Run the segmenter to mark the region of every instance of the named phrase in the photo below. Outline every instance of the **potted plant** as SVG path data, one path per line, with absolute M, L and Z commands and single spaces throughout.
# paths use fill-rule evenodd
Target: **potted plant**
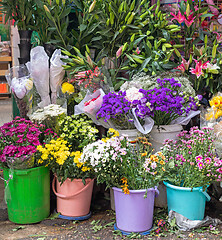
M 0 161 L 4 176 L 5 182 L 5 197 L 8 209 L 9 220 L 19 224 L 27 224 L 39 222 L 48 216 L 50 212 L 50 195 L 49 168 L 45 167 L 45 165 L 41 166 L 38 165 L 37 146 L 45 143 L 53 137 L 55 137 L 54 133 L 49 129 L 45 129 L 43 125 L 38 125 L 17 116 L 13 121 L 6 123 L 0 127 Z
M 183 91 L 179 82 L 173 78 L 169 79 L 165 78 L 163 79 L 157 79 L 158 87 L 147 90 L 141 89 L 138 91 L 144 95 L 139 101 L 134 101 L 135 107 L 135 112 L 137 116 L 143 119 L 149 117 L 153 119 L 155 125 L 150 133 L 150 140 L 155 150 L 158 151 L 163 144 L 165 139 L 175 139 L 177 134 L 182 130 L 182 124 L 185 125 L 189 122 L 191 118 L 199 113 L 197 110 L 201 96 L 193 96 Z
M 90 208 L 94 179 L 94 171 L 88 161 L 81 162 L 80 159 L 82 154 L 80 151 L 86 144 L 95 140 L 95 134 L 99 131 L 92 126 L 92 121 L 83 116 L 68 116 L 59 121 L 60 131 L 60 135 L 62 138 L 55 139 L 45 146 L 39 146 L 38 150 L 41 155 L 40 164 L 47 164 L 55 176 L 52 183 L 52 188 L 57 198 L 57 212 L 59 212 L 63 218 L 83 220 L 90 217 Z M 55 181 L 56 183 L 56 189 L 55 186 Z
M 155 156 L 151 155 L 152 151 L 149 143 L 146 138 L 139 138 L 132 142 L 135 144 L 129 143 L 127 137 L 114 136 L 111 138 L 106 138 L 95 142 L 86 146 L 83 151 L 80 161 L 89 161 L 93 168 L 96 174 L 98 183 L 106 183 L 107 188 L 112 187 L 114 191 L 116 218 L 116 228 L 128 232 L 145 232 L 151 229 L 152 225 L 154 205 L 154 199 L 157 192 L 158 192 L 156 187 L 164 170 L 165 161 L 157 161 Z
M 183 130 L 178 136 L 178 140 L 175 141 L 171 140 L 167 140 L 164 145 L 162 152 L 165 158 L 165 172 L 164 174 L 165 184 L 167 188 L 167 193 L 168 211 L 173 210 L 192 220 L 202 220 L 204 216 L 205 206 L 205 202 L 210 200 L 210 196 L 206 192 L 207 187 L 214 181 L 221 181 L 221 177 L 222 169 L 221 170 L 222 160 L 216 156 L 214 144 L 214 137 L 212 134 L 212 129 L 206 128 L 198 129 L 198 127 L 192 127 L 189 132 Z
M 17 1 L 13 0 L 2 0 L 0 4 L 2 12 L 7 15 L 5 19 L 6 23 L 8 20 L 14 20 L 14 24 L 18 26 L 19 33 L 20 37 L 20 42 L 19 46 L 20 50 L 20 59 L 19 57 L 20 64 L 24 64 L 29 61 L 30 57 L 31 44 L 31 40 L 32 30 L 34 29 L 35 23 L 34 14 L 35 16 L 35 1 L 33 0 L 22 1 L 22 0 Z

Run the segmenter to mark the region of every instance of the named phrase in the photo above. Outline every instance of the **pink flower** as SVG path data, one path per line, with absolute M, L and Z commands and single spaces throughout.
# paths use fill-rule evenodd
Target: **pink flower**
M 177 66 L 176 70 L 177 69 L 180 70 L 183 74 L 185 71 L 185 67 L 183 63 L 181 65 Z
M 139 54 L 140 54 L 141 51 L 140 51 L 138 47 L 137 46 L 136 53 Z
M 186 20 L 185 16 L 182 15 L 180 11 L 178 11 L 178 15 L 176 15 L 173 13 L 172 12 L 170 13 L 174 18 L 171 19 L 174 20 L 174 19 L 178 21 L 180 23 L 184 22 Z
M 209 157 L 205 158 L 205 162 L 206 164 L 210 164 L 211 163 L 211 159 L 212 158 Z
M 203 69 L 202 66 L 201 62 L 197 62 L 195 68 L 190 68 L 190 71 L 191 73 L 196 75 L 198 79 L 201 75 L 203 75 L 204 74 L 202 70 Z
M 185 69 L 186 70 L 188 70 L 190 64 L 190 60 L 186 61 L 183 57 L 182 60 L 182 62 Z
M 204 165 L 203 162 L 198 162 L 198 165 L 199 169 L 203 169 Z
M 187 27 L 190 27 L 194 21 L 195 18 L 193 18 L 193 19 L 189 21 L 190 20 L 185 19 L 185 23 Z
M 204 158 L 200 155 L 198 156 L 195 157 L 195 158 L 197 162 L 199 162 Z
M 121 56 L 122 52 L 123 45 L 117 50 L 116 55 L 117 58 Z
M 220 34 L 217 32 L 212 32 L 217 34 L 216 39 L 218 43 L 222 43 L 222 34 Z

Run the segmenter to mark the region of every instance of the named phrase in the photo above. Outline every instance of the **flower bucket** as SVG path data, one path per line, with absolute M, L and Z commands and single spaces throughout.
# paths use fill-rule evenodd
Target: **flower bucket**
M 5 197 L 8 209 L 8 214 L 9 220 L 15 223 L 20 224 L 27 224 L 36 223 L 41 221 L 48 217 L 50 213 L 50 178 L 49 171 L 48 167 L 42 166 L 41 167 L 31 168 L 32 169 L 18 170 L 4 169 L 3 172 L 5 181 Z
M 179 134 L 182 129 L 183 131 L 182 125 L 178 124 L 174 124 L 172 125 L 160 125 L 158 128 L 155 124 L 153 127 L 150 133 L 150 135 L 149 140 L 155 150 L 155 151 L 159 151 L 161 147 L 162 147 L 165 140 L 168 139 L 176 140 L 177 139 L 177 135 Z
M 163 183 L 166 185 L 167 191 L 167 195 L 168 211 L 172 210 L 182 215 L 191 220 L 201 220 L 204 218 L 205 206 L 206 201 L 210 201 L 210 196 L 205 192 L 207 191 L 204 192 L 202 187 L 191 188 L 183 187 L 179 187 L 166 182 Z
M 143 198 L 146 192 L 146 189 L 140 190 L 130 190 L 130 194 L 124 194 L 121 189 L 114 187 L 113 186 L 115 203 L 116 217 L 116 225 L 119 230 L 129 232 L 143 232 L 147 231 L 152 228 L 153 221 L 154 201 L 155 195 L 158 195 L 158 191 L 157 188 L 151 188 L 147 190 L 147 198 Z
M 74 217 L 78 217 L 87 215 L 90 211 L 91 200 L 94 181 L 94 179 L 86 179 L 86 185 L 83 184 L 82 179 L 74 179 L 72 182 L 71 179 L 66 179 L 62 185 L 60 185 L 60 183 L 57 178 L 54 177 L 52 184 L 52 187 L 53 191 L 57 197 L 57 212 L 60 212 L 62 216 Z M 57 192 L 55 189 L 55 179 L 56 181 L 56 186 Z
M 122 130 L 118 130 L 117 128 L 117 132 L 118 131 L 120 136 L 127 136 L 130 142 L 131 141 L 132 141 L 136 139 L 137 137 L 142 135 L 142 133 L 141 133 L 136 129 Z

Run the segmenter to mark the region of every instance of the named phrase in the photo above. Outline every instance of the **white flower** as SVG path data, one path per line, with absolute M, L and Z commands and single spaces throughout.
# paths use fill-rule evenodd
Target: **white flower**
M 139 89 L 134 87 L 131 87 L 133 88 L 128 88 L 130 89 L 126 90 L 126 94 L 125 98 L 129 101 L 131 102 L 135 100 L 140 100 L 143 96 L 143 94 L 139 92 Z
M 212 64 L 208 62 L 207 65 L 207 69 L 212 70 L 216 70 L 221 68 L 216 64 Z

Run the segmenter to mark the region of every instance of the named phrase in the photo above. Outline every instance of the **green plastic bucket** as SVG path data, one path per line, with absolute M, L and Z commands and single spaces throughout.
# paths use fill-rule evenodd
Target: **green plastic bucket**
M 202 220 L 204 217 L 205 209 L 205 205 L 206 201 L 210 201 L 210 197 L 205 190 L 204 192 L 202 187 L 191 188 L 181 187 L 176 186 L 166 182 L 163 183 L 166 185 L 167 195 L 167 199 L 168 211 L 172 210 L 182 215 L 191 220 Z
M 40 222 L 44 219 L 49 216 L 50 212 L 50 178 L 49 169 L 44 166 L 40 167 L 22 170 L 16 170 L 4 169 L 3 171 L 5 182 L 5 199 L 7 204 L 8 210 L 8 214 L 9 220 L 15 223 L 22 224 L 28 224 Z

